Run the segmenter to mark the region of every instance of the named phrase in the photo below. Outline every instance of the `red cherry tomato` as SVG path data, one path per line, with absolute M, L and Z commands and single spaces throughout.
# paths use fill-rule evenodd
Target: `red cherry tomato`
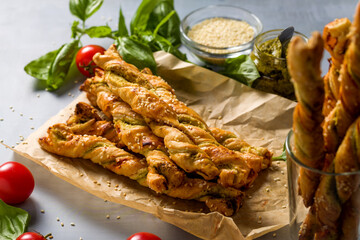
M 46 238 L 40 234 L 33 232 L 27 232 L 25 233 L 24 233 L 17 238 L 15 239 L 18 240 L 46 240 Z
M 76 59 L 76 64 L 78 69 L 81 73 L 87 77 L 95 76 L 94 75 L 94 68 L 96 68 L 96 64 L 93 61 L 93 56 L 98 52 L 102 54 L 106 51 L 103 47 L 96 45 L 88 45 L 83 47 L 77 52 Z
M 162 239 L 157 236 L 151 233 L 145 232 L 138 232 L 140 233 L 136 233 L 132 235 L 128 238 L 126 239 L 129 240 L 160 240 Z
M 10 162 L 7 162 L 0 166 L 0 197 L 5 203 L 10 204 L 17 204 L 22 202 L 26 200 L 30 196 L 33 191 L 34 187 L 34 179 L 32 174 L 27 167 L 20 163 L 16 162 Z

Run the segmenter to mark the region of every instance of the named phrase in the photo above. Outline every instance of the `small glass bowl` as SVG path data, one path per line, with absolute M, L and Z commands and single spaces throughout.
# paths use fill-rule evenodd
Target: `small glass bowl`
M 188 14 L 182 21 L 180 27 L 181 41 L 190 52 L 203 62 L 209 65 L 224 65 L 226 58 L 234 58 L 241 55 L 250 54 L 255 37 L 262 31 L 262 24 L 258 17 L 247 10 L 238 7 L 226 5 L 211 5 L 206 7 L 198 9 Z M 217 17 L 245 21 L 254 29 L 254 36 L 249 42 L 236 46 L 223 48 L 207 46 L 196 42 L 189 38 L 187 34 L 193 26 L 207 19 L 215 18 Z
M 299 232 L 302 227 L 302 236 L 304 237 L 304 233 L 310 233 L 312 229 L 319 231 L 315 224 L 305 224 L 302 226 L 303 221 L 306 219 L 307 215 L 314 216 L 315 214 L 311 215 L 312 211 L 318 207 L 305 207 L 303 199 L 299 194 L 299 180 L 300 172 L 308 176 L 315 176 L 319 179 L 326 180 L 327 186 L 330 186 L 325 195 L 318 198 L 321 206 L 325 208 L 327 212 L 335 206 L 332 201 L 331 204 L 326 204 L 324 201 L 332 190 L 336 191 L 336 180 L 347 180 L 357 182 L 360 180 L 360 171 L 337 173 L 325 172 L 308 166 L 304 164 L 295 156 L 294 149 L 294 132 L 290 130 L 285 143 L 287 159 L 288 190 L 289 202 L 289 215 L 290 239 L 295 240 L 299 239 Z M 339 203 L 341 206 L 341 214 L 338 218 L 338 229 L 336 234 L 344 234 L 345 230 L 347 235 L 341 235 L 347 239 L 360 239 L 360 209 L 359 211 L 360 205 L 359 201 L 360 197 L 360 187 L 355 184 L 358 188 L 353 189 L 353 193 L 351 198 L 343 204 Z M 324 226 L 322 234 L 330 234 L 327 231 L 327 226 Z M 314 239 L 310 234 L 303 238 L 300 239 Z M 331 210 L 331 217 L 327 213 L 325 219 L 335 216 Z M 327 236 L 321 235 L 328 238 L 320 238 L 323 239 L 330 239 L 330 236 L 326 235 Z M 317 206 L 314 202 L 312 206 Z M 312 218 L 316 221 L 316 217 Z
M 262 51 L 261 50 L 260 46 L 268 41 L 272 40 L 278 37 L 279 35 L 284 29 L 274 29 L 262 33 L 257 36 L 254 41 L 254 46 L 250 56 L 257 68 L 259 72 L 261 77 L 253 83 L 253 87 L 259 90 L 270 93 L 276 94 L 282 96 L 291 100 L 296 100 L 295 95 L 293 84 L 291 83 L 290 78 L 291 78 L 288 71 L 286 58 L 278 57 L 273 56 Z M 308 41 L 308 38 L 303 34 L 299 32 L 295 31 L 292 37 L 299 36 L 306 42 Z

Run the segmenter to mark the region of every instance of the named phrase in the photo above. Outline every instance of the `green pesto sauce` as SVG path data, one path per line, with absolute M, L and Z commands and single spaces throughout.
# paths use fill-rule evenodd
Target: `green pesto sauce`
M 281 58 L 282 51 L 281 47 L 281 43 L 279 39 L 277 38 L 273 38 L 275 39 L 271 39 L 263 43 L 259 46 L 259 50 L 264 53 L 279 58 Z
M 258 48 L 254 54 L 254 52 L 250 55 L 255 64 L 261 76 L 260 78 L 255 81 L 253 86 L 257 89 L 263 91 L 276 94 L 295 101 L 294 89 L 290 79 L 285 58 L 281 58 L 282 50 L 281 43 L 278 38 L 274 38 L 266 41 L 257 46 Z M 287 51 L 287 45 L 284 50 Z

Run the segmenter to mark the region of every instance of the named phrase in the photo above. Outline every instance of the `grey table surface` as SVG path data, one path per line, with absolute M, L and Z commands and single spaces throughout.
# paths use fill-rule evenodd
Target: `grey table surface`
M 73 96 L 80 94 L 78 83 L 54 93 L 46 92 L 37 88 L 36 80 L 26 74 L 23 69 L 28 62 L 47 52 L 58 48 L 70 40 L 70 25 L 75 18 L 70 14 L 67 0 L 35 0 L 31 1 L 23 0 L 2 0 L 0 8 L 0 52 L 1 59 L 0 71 L 1 75 L 0 86 L 0 139 L 10 146 L 20 143 L 22 136 L 26 138 L 31 133 L 73 100 Z M 149 214 L 103 200 L 75 187 L 51 174 L 45 169 L 29 160 L 15 154 L 10 150 L 0 146 L 0 165 L 8 161 L 18 161 L 25 164 L 32 172 L 35 178 L 36 184 L 35 190 L 29 199 L 18 206 L 28 211 L 32 218 L 30 223 L 29 230 L 35 230 L 44 234 L 51 232 L 55 239 L 82 239 L 86 240 L 103 239 L 125 239 L 133 233 L 143 231 L 155 233 L 163 239 L 178 240 L 194 240 L 198 238 L 172 225 L 168 224 Z M 192 10 L 211 4 L 224 4 L 240 6 L 256 14 L 262 20 L 264 31 L 277 28 L 282 28 L 292 25 L 299 31 L 308 36 L 314 31 L 322 31 L 324 25 L 336 18 L 347 17 L 352 20 L 357 2 L 353 0 L 247 0 L 175 0 L 175 7 L 181 19 Z M 117 23 L 118 12 L 121 5 L 128 25 L 141 0 L 105 0 L 103 5 L 97 13 L 88 20 L 88 26 L 108 24 L 115 30 Z M 258 239 L 288 239 L 288 229 L 284 227 L 276 232 L 267 234 Z M 83 44 L 99 44 L 107 48 L 112 42 L 108 39 L 95 39 L 83 38 Z M 327 69 L 326 57 L 323 58 L 323 72 Z M 56 219 L 64 223 L 64 228 Z M 110 219 L 105 218 L 110 213 Z M 71 221 L 76 226 L 70 226 Z M 45 209 L 45 213 L 40 212 Z M 115 218 L 119 215 L 120 219 Z

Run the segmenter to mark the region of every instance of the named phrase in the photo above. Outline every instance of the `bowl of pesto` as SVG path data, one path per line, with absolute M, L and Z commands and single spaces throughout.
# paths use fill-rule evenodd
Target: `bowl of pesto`
M 287 67 L 286 56 L 287 47 L 283 48 L 278 36 L 285 29 L 276 29 L 267 31 L 260 34 L 255 38 L 253 50 L 250 55 L 251 58 L 255 64 L 261 76 L 253 83 L 253 87 L 259 90 L 279 95 L 292 100 L 296 100 L 293 85 L 290 80 L 290 76 Z M 305 35 L 299 32 L 295 31 L 292 37 L 299 36 L 307 42 L 308 38 Z

